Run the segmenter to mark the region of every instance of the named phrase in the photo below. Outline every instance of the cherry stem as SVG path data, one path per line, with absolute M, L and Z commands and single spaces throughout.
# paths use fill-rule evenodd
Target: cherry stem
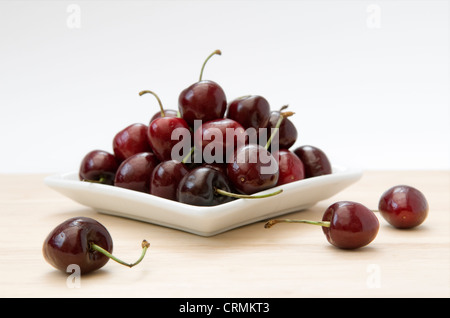
M 302 223 L 316 225 L 324 227 L 330 227 L 330 222 L 328 221 L 314 221 L 306 220 L 286 219 L 272 219 L 274 220 L 269 220 L 264 226 L 265 228 L 269 228 L 278 223 Z
M 270 197 L 279 194 L 284 191 L 281 189 L 279 190 L 268 194 L 260 195 L 248 195 L 232 193 L 218 188 L 215 188 L 215 192 L 219 194 L 236 198 L 243 199 L 256 199 Z
M 216 55 L 221 55 L 221 51 L 220 50 L 216 50 L 213 52 L 207 57 L 202 66 L 200 74 L 199 81 L 203 80 L 202 79 L 204 69 L 207 62 L 212 56 L 218 54 Z
M 165 114 L 162 103 L 160 99 L 157 94 L 149 90 L 146 90 L 139 92 L 139 95 L 142 96 L 144 94 L 151 94 L 155 96 L 159 104 L 161 111 L 161 117 L 165 117 Z
M 103 184 L 106 180 L 106 178 L 104 177 L 100 177 L 99 180 L 91 180 L 87 179 L 83 179 L 81 180 L 85 182 L 98 183 Z
M 143 259 L 145 255 L 147 250 L 150 246 L 150 242 L 149 244 L 146 240 L 143 240 L 141 245 L 142 247 L 142 253 L 139 259 L 135 262 L 130 264 L 123 261 L 117 258 L 107 251 L 94 243 L 90 243 L 90 248 L 101 253 L 120 264 L 130 267 L 130 268 L 140 263 Z
M 288 111 L 286 112 L 281 112 L 278 120 L 275 127 L 274 126 L 274 130 L 270 136 L 270 137 L 265 146 L 265 149 L 269 149 L 270 145 L 271 144 L 274 137 L 278 132 L 280 126 L 284 118 L 289 117 L 295 114 L 294 112 Z M 284 106 L 282 107 L 286 107 L 288 106 Z
M 181 162 L 184 164 L 186 163 L 189 158 L 191 158 L 192 155 L 195 150 L 195 147 L 192 147 L 188 154 L 183 158 Z
M 279 111 L 281 112 L 289 107 L 289 105 L 285 105 L 281 107 Z

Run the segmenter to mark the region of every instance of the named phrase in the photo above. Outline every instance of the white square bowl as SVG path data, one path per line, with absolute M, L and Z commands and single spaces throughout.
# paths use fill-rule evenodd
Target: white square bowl
M 162 198 L 148 194 L 109 185 L 79 181 L 78 172 L 73 172 L 54 175 L 45 178 L 45 184 L 82 205 L 90 207 L 100 213 L 123 217 L 159 225 L 203 236 L 211 236 L 242 226 L 288 213 L 309 208 L 318 202 L 331 197 L 358 180 L 362 175 L 362 170 L 354 168 L 347 168 L 340 166 L 333 166 L 333 173 L 331 174 L 301 180 L 270 189 L 258 194 L 269 193 L 281 188 L 284 192 L 271 197 L 259 199 L 238 199 L 221 205 L 209 207 L 194 206 Z

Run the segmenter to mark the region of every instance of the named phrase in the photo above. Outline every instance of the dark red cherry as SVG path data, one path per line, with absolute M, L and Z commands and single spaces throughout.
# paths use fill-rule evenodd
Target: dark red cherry
M 158 96 L 154 92 L 146 90 L 139 93 L 142 97 L 143 94 L 149 93 L 153 95 L 157 98 L 161 111 L 161 117 L 157 118 L 150 122 L 148 130 L 148 139 L 153 152 L 161 162 L 178 158 L 172 156 L 172 152 L 175 145 L 179 143 L 188 143 L 189 147 L 191 144 L 191 133 L 188 125 L 184 119 L 177 117 L 171 117 L 165 116 L 162 104 Z M 175 130 L 183 132 L 182 134 L 178 135 L 174 134 Z M 180 150 L 185 148 L 183 146 Z
M 151 175 L 154 169 L 159 162 L 154 153 L 140 153 L 132 156 L 123 161 L 117 170 L 115 178 L 114 185 L 119 187 L 142 192 L 149 193 L 150 181 Z
M 113 241 L 107 229 L 97 221 L 93 219 L 85 217 L 74 217 L 63 222 L 50 232 L 44 242 L 43 249 L 43 254 L 46 261 L 59 270 L 66 271 L 68 266 L 72 264 L 78 265 L 82 274 L 96 270 L 102 267 L 109 261 L 110 258 L 101 253 L 91 249 L 91 244 L 96 244 L 112 254 L 113 246 Z
M 427 200 L 422 192 L 413 187 L 405 185 L 398 185 L 393 187 L 392 187 L 383 193 L 379 201 L 378 209 L 383 218 L 394 227 L 403 229 L 412 228 L 418 226 L 424 222 L 428 215 L 429 207 Z
M 298 132 L 295 126 L 292 121 L 288 118 L 284 118 L 279 128 L 278 141 L 278 145 L 279 149 L 289 149 L 297 140 L 298 136 Z M 281 114 L 281 110 L 279 111 L 272 111 L 269 120 L 268 127 L 267 125 L 268 130 L 275 128 L 277 123 L 280 118 Z M 286 106 L 282 108 L 282 110 L 286 108 Z
M 239 146 L 245 145 L 246 141 L 246 134 L 244 128 L 237 122 L 227 118 L 217 119 L 202 124 L 194 133 L 194 146 L 197 148 L 202 150 L 203 160 L 207 163 L 224 163 L 226 158 L 232 155 L 235 149 Z
M 330 222 L 330 227 L 322 227 L 324 233 L 330 243 L 337 247 L 347 249 L 353 249 L 365 246 L 372 242 L 377 235 L 379 228 L 379 222 L 373 211 L 361 204 L 356 202 L 346 201 L 341 201 L 333 204 L 326 210 L 321 221 Z
M 244 195 L 231 192 L 233 187 L 229 184 L 228 177 L 218 169 L 210 167 L 201 166 L 196 168 L 195 168 L 185 175 L 179 184 L 177 192 L 177 200 L 182 203 L 199 206 L 213 206 L 222 204 L 237 199 L 262 199 L 276 195 L 282 192 L 282 190 L 274 191 L 276 192 L 260 195 Z
M 227 165 L 227 174 L 231 183 L 237 191 L 246 194 L 251 194 L 271 188 L 277 185 L 279 175 L 279 171 L 277 162 L 270 152 L 264 147 L 257 144 L 250 144 L 237 148 Z
M 305 177 L 305 171 L 304 166 L 302 162 L 294 153 L 287 149 L 280 149 L 279 151 L 271 154 L 278 160 L 279 172 L 279 176 L 277 186 L 285 184 L 304 179 Z
M 108 152 L 101 150 L 94 150 L 86 154 L 81 163 L 79 171 L 79 179 L 83 181 L 87 181 L 96 182 L 104 184 L 113 185 L 116 172 L 119 166 L 119 164 L 114 155 Z
M 122 261 L 111 254 L 113 249 L 113 241 L 107 229 L 100 223 L 92 218 L 84 217 L 74 217 L 63 222 L 54 228 L 48 235 L 44 241 L 42 250 L 45 260 L 51 265 L 57 269 L 66 272 L 73 269 L 68 268 L 69 265 L 75 265 L 79 266 L 80 274 L 85 274 L 100 269 L 108 262 L 110 258 L 123 265 L 130 267 L 137 265 L 143 258 L 150 244 L 145 239 L 142 243 L 143 252 L 140 258 L 134 264 L 129 264 Z
M 164 198 L 176 201 L 177 199 L 177 191 L 178 185 L 182 179 L 189 171 L 185 164 L 179 161 L 173 160 L 168 160 L 170 161 L 165 161 L 158 164 L 153 171 L 150 180 L 150 194 L 152 194 Z
M 201 120 L 203 123 L 212 120 L 224 117 L 227 105 L 226 95 L 220 85 L 213 81 L 207 80 L 202 80 L 203 71 L 206 63 L 214 54 L 221 54 L 221 50 L 216 50 L 204 61 L 200 75 L 199 81 L 191 85 L 182 91 L 179 96 L 179 100 L 178 109 L 182 118 L 186 121 L 189 126 L 193 128 L 195 120 Z
M 199 206 L 213 206 L 222 204 L 234 200 L 234 198 L 229 196 L 219 194 L 215 189 L 220 189 L 227 192 L 231 192 L 228 179 L 223 173 L 216 169 L 205 167 L 197 167 L 186 174 L 180 182 L 177 191 L 177 200 L 182 203 Z
M 379 222 L 373 211 L 361 204 L 356 202 L 346 201 L 339 201 L 329 206 L 324 213 L 322 221 L 299 220 L 291 219 L 276 219 L 268 221 L 265 225 L 265 228 L 269 228 L 278 223 L 304 223 L 322 226 L 322 229 L 329 243 L 339 248 L 346 249 L 356 249 L 367 245 L 375 239 L 379 230 Z
M 226 175 L 227 173 L 227 164 L 225 163 L 218 163 L 214 162 L 212 163 L 205 163 L 201 164 L 202 167 L 206 167 L 215 169 Z
M 235 99 L 228 105 L 227 109 L 226 118 L 232 119 L 240 123 L 244 128 L 249 136 L 249 142 L 254 143 L 259 142 L 254 138 L 258 138 L 260 133 L 259 128 L 266 129 L 269 123 L 271 112 L 269 103 L 264 97 L 256 95 L 249 95 L 247 96 L 243 96 Z M 270 134 L 270 131 L 266 130 L 266 134 L 264 144 Z
M 179 117 L 179 114 L 177 110 L 169 109 L 164 109 L 164 116 L 162 116 L 161 111 L 155 113 L 152 117 L 150 121 L 150 123 L 155 119 L 162 117 Z
M 305 178 L 307 178 L 324 175 L 331 174 L 332 170 L 331 164 L 326 154 L 320 149 L 316 147 L 308 145 L 298 147 L 293 151 L 300 159 L 303 162 L 305 170 Z
M 147 134 L 148 126 L 140 123 L 136 123 L 128 126 L 116 134 L 113 140 L 113 150 L 116 157 L 120 162 L 135 154 L 143 152 L 152 152 L 148 138 Z

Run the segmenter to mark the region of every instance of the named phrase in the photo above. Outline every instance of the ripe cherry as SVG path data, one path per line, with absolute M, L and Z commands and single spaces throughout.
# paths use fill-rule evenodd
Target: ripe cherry
M 331 164 L 326 154 L 320 149 L 314 146 L 306 145 L 298 147 L 293 151 L 300 159 L 303 162 L 305 170 L 305 178 L 309 178 L 317 176 L 326 175 L 332 173 L 332 169 Z
M 227 105 L 226 96 L 220 85 L 213 81 L 207 80 L 202 80 L 203 72 L 205 66 L 208 60 L 214 55 L 221 55 L 221 50 L 216 50 L 208 56 L 203 64 L 200 75 L 199 81 L 191 85 L 182 91 L 179 96 L 179 103 L 178 108 L 181 116 L 187 123 L 190 127 L 194 127 L 194 120 L 200 120 L 204 122 L 224 117 Z
M 258 144 L 252 143 L 247 144 L 236 149 L 232 157 L 228 158 L 227 169 L 227 174 L 232 184 L 237 191 L 246 194 L 251 194 L 271 188 L 277 185 L 279 177 L 279 168 L 278 163 L 274 156 L 267 150 L 271 145 L 272 141 L 276 141 L 278 129 L 284 118 L 293 115 L 293 112 L 283 112 L 276 126 L 264 147 Z
M 231 201 L 235 199 L 259 199 L 279 194 L 283 190 L 279 190 L 272 193 L 261 195 L 245 195 L 237 194 L 232 192 L 232 187 L 229 183 L 227 176 L 218 169 L 204 166 L 200 166 L 192 170 L 183 177 L 178 186 L 177 199 L 180 202 L 192 205 L 201 206 L 213 206 L 223 204 Z
M 269 228 L 278 223 L 304 223 L 322 226 L 322 229 L 329 243 L 339 248 L 346 249 L 356 249 L 367 245 L 373 241 L 378 234 L 379 226 L 379 222 L 372 210 L 359 203 L 350 201 L 339 201 L 329 206 L 324 213 L 322 221 L 299 220 L 291 219 L 276 219 L 270 220 L 265 224 L 265 228 Z
M 266 148 L 257 144 L 249 144 L 237 149 L 236 150 L 231 160 L 233 160 L 227 164 L 227 171 L 228 177 L 236 190 L 245 194 L 251 194 L 271 188 L 277 185 L 279 174 L 278 165 L 275 158 L 272 155 Z
M 189 172 L 188 168 L 186 167 L 184 163 L 176 160 L 170 160 L 159 163 L 154 169 L 151 175 L 150 180 L 150 194 L 160 197 L 176 201 L 177 199 L 177 191 L 178 185 L 183 177 Z
M 232 201 L 235 198 L 218 194 L 215 189 L 221 189 L 228 192 L 232 191 L 225 175 L 215 169 L 204 167 L 198 167 L 186 174 L 180 182 L 177 191 L 177 200 L 182 203 L 199 206 L 212 206 L 221 204 Z
M 279 128 L 279 135 L 278 137 L 279 149 L 289 149 L 297 140 L 298 136 L 298 132 L 295 126 L 292 121 L 288 118 L 284 118 Z M 287 108 L 287 105 L 282 107 L 279 111 L 272 111 L 269 120 L 267 127 L 268 129 L 275 128 L 277 123 L 281 116 L 281 112 Z
M 116 186 L 124 188 L 141 192 L 149 193 L 150 181 L 151 175 L 154 169 L 159 162 L 155 155 L 152 153 L 147 152 L 145 153 L 140 153 L 132 156 L 123 161 L 119 167 L 116 173 L 114 184 Z
M 405 185 L 398 185 L 393 187 L 392 187 L 383 193 L 379 201 L 378 210 L 382 216 L 388 223 L 397 228 L 406 229 L 415 227 L 423 223 L 427 217 L 429 209 L 428 203 L 422 192 L 413 187 Z
M 114 155 L 108 152 L 101 150 L 94 150 L 86 154 L 81 163 L 79 171 L 79 179 L 82 181 L 87 181 L 100 183 L 104 184 L 113 185 L 116 172 L 119 166 L 119 164 Z
M 155 119 L 149 124 L 148 137 L 153 152 L 160 161 L 165 161 L 172 160 L 172 150 L 175 145 L 184 140 L 185 136 L 181 135 L 179 140 L 172 135 L 176 129 L 181 129 L 189 135 L 189 146 L 190 144 L 190 138 L 189 127 L 184 119 L 177 117 L 169 117 L 165 116 L 164 110 L 160 99 L 154 92 L 147 90 L 139 93 L 140 96 L 149 93 L 155 96 L 158 101 L 161 111 L 161 117 Z
M 150 121 L 150 123 L 154 120 L 161 117 L 180 117 L 179 114 L 180 113 L 176 110 L 170 109 L 165 109 L 164 108 L 163 113 L 160 111 L 155 113 L 152 117 Z
M 287 149 L 281 149 L 272 155 L 278 160 L 279 172 L 279 176 L 277 186 L 285 184 L 304 179 L 305 177 L 305 171 L 304 166 L 302 162 L 294 153 Z
M 228 105 L 227 109 L 226 118 L 232 119 L 240 123 L 248 133 L 250 142 L 255 143 L 259 142 L 255 138 L 259 137 L 260 129 L 266 129 L 268 125 L 271 114 L 270 106 L 268 102 L 264 97 L 257 95 L 247 95 L 235 99 Z
M 148 138 L 147 134 L 148 128 L 146 125 L 140 123 L 136 123 L 128 126 L 116 134 L 113 140 L 113 148 L 115 156 L 120 162 L 135 154 L 143 152 L 152 152 Z
M 81 274 L 85 274 L 101 268 L 108 262 L 110 258 L 123 265 L 130 267 L 137 265 L 143 258 L 150 244 L 145 239 L 142 243 L 142 255 L 135 263 L 129 264 L 124 262 L 112 255 L 113 243 L 112 239 L 107 229 L 100 223 L 92 218 L 84 217 L 74 217 L 63 222 L 56 227 L 49 233 L 44 242 L 42 250 L 45 260 L 55 268 L 65 272 L 67 271 L 69 265 L 78 265 Z
M 216 119 L 202 124 L 194 133 L 194 145 L 197 149 L 201 149 L 203 156 L 203 160 L 207 163 L 221 163 L 226 162 L 226 157 L 232 154 L 237 147 L 246 143 L 246 133 L 241 124 L 229 118 L 223 118 L 221 119 Z

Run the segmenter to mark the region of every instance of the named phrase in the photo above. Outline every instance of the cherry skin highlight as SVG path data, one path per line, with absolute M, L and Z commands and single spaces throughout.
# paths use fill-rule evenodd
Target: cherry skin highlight
M 383 218 L 390 224 L 396 228 L 405 229 L 416 227 L 423 223 L 428 216 L 429 208 L 428 202 L 422 192 L 413 187 L 405 185 L 398 185 L 389 189 L 383 193 L 379 201 L 378 209 Z

